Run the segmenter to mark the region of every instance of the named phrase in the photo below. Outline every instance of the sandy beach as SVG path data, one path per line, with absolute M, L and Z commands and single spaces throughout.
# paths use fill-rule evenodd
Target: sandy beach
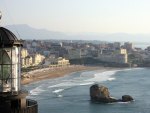
M 21 80 L 21 84 L 23 85 L 38 81 L 46 79 L 49 79 L 58 77 L 62 77 L 70 73 L 75 72 L 86 70 L 98 70 L 105 69 L 105 67 L 93 66 L 89 66 L 75 65 L 72 65 L 64 67 L 45 68 L 36 70 L 23 74 Z

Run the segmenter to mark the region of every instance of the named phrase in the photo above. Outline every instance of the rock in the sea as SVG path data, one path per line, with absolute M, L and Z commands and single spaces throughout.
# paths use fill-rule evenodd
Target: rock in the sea
M 91 98 L 106 98 L 110 97 L 109 94 L 108 88 L 104 86 L 101 86 L 97 84 L 93 85 L 90 87 L 90 94 Z
M 108 88 L 102 85 L 95 84 L 91 86 L 90 89 L 90 96 L 92 101 L 96 102 L 105 103 L 120 102 L 124 102 L 133 101 L 133 98 L 129 95 L 124 95 L 123 94 L 122 99 L 118 99 L 111 97 L 109 92 Z
M 123 95 L 122 98 L 122 102 L 134 101 L 133 100 L 133 98 L 129 95 Z
M 92 85 L 90 88 L 90 96 L 92 101 L 102 102 L 105 103 L 115 102 L 118 101 L 114 98 L 110 97 L 110 95 L 109 91 L 107 87 L 101 85 L 95 84 L 96 85 Z

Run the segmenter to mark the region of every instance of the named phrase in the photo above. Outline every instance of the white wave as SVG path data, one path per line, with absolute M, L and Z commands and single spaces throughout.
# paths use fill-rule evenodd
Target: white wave
M 56 97 L 60 97 L 58 98 L 63 97 L 63 95 L 59 95 Z
M 126 102 L 118 102 L 116 103 L 123 104 L 127 104 L 132 102 L 130 101 Z
M 86 77 L 88 78 L 85 78 L 87 74 L 90 74 L 86 72 L 81 73 L 81 76 L 79 77 L 68 80 L 64 80 L 59 83 L 54 85 L 48 86 L 48 88 L 61 88 L 57 90 L 52 91 L 54 92 L 52 93 L 56 93 L 62 90 L 59 90 L 63 88 L 62 87 L 64 88 L 65 86 L 65 88 L 77 86 L 84 86 L 94 84 L 95 82 L 110 81 L 117 79 L 111 76 L 113 75 L 118 71 L 120 70 L 114 70 L 112 71 L 107 71 L 103 72 L 99 73 L 101 72 L 96 72 L 96 74 L 94 74 L 94 72 L 89 73 L 92 75 L 88 76 Z M 84 77 L 85 79 L 82 78 Z
M 136 68 L 131 68 L 123 69 L 123 71 L 128 71 L 133 70 L 137 70 L 146 69 L 144 68 L 138 67 Z
M 80 86 L 84 86 L 94 84 L 94 82 L 81 81 L 77 81 L 71 82 L 67 81 L 69 82 L 65 82 L 51 86 L 47 87 L 49 88 L 53 88 L 64 87 L 69 87 Z
M 66 82 L 65 82 L 58 84 L 50 86 L 47 88 L 51 88 L 62 87 L 68 87 L 75 86 L 77 84 L 73 82 L 68 82 L 70 81 Z
M 40 87 L 36 87 L 36 88 L 30 91 L 30 95 L 38 95 L 46 90 L 42 90 Z
M 87 82 L 79 84 L 80 86 L 84 86 L 94 84 L 94 82 Z
M 115 78 L 110 77 L 115 74 L 115 73 L 119 71 L 120 70 L 115 70 L 113 71 L 107 71 L 99 73 L 94 74 L 94 77 L 90 79 L 84 81 L 95 82 L 100 82 L 110 80 L 115 80 Z
M 65 89 L 57 89 L 51 92 L 55 93 L 58 93 L 63 91 Z
M 80 77 L 69 80 L 62 81 L 62 83 L 60 83 L 47 87 L 49 88 L 53 88 L 64 87 L 68 87 L 81 86 L 90 85 L 95 83 L 96 82 L 107 81 L 107 80 L 111 81 L 116 79 L 110 76 L 114 75 L 117 71 L 120 71 L 118 70 L 112 70 L 114 71 L 109 71 L 101 72 L 101 73 L 99 72 L 95 74 L 94 73 L 94 72 L 89 74 L 91 74 L 90 78 L 89 75 L 86 79 L 82 79 L 83 76 L 85 77 L 87 77 L 83 75 L 86 74 L 88 73 L 85 73 L 85 72 L 81 74 L 82 76 L 82 78 L 80 75 Z
M 108 81 L 111 81 L 117 79 L 115 78 L 108 78 Z
M 51 92 L 54 93 L 56 97 L 60 97 L 59 98 L 64 96 L 58 93 L 60 93 L 61 92 L 65 90 L 66 89 L 57 89 Z
M 86 72 L 82 72 L 80 75 L 80 77 L 84 77 L 91 76 L 92 73 L 93 75 L 94 71 L 88 71 Z

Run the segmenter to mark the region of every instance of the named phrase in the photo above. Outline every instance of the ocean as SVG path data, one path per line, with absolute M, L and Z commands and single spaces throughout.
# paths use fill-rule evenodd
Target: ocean
M 129 68 L 131 69 L 126 69 L 114 70 L 102 72 L 100 70 L 92 71 L 86 71 L 71 73 L 71 74 L 64 77 L 53 79 L 45 80 L 26 85 L 23 87 L 29 91 L 29 95 L 27 98 L 36 100 L 38 101 L 38 105 L 39 113 L 150 113 L 150 89 L 149 91 L 150 85 L 150 69 L 148 68 Z M 90 86 L 96 83 L 104 85 L 109 88 L 110 95 L 119 99 L 124 95 L 130 95 L 134 98 L 134 102 L 123 102 L 104 104 L 93 103 L 90 101 L 89 90 Z

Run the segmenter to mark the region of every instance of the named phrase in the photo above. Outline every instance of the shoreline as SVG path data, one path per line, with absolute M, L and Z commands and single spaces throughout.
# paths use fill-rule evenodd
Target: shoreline
M 95 66 L 91 66 L 75 65 L 71 65 L 69 66 L 62 67 L 46 68 L 40 69 L 32 71 L 22 75 L 21 82 L 22 85 L 26 85 L 31 83 L 43 80 L 56 78 L 66 76 L 66 75 L 71 73 L 76 72 L 87 70 L 87 71 L 98 70 L 105 70 L 114 69 L 109 67 Z

